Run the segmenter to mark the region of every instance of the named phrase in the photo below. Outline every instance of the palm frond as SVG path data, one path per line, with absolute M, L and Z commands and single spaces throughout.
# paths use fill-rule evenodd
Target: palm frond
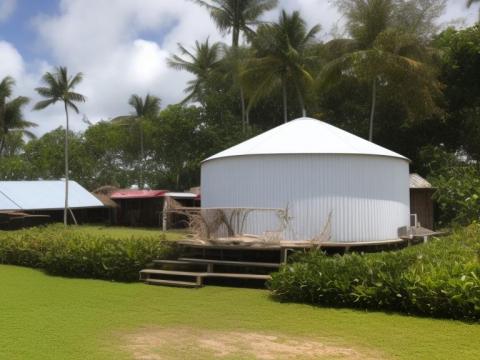
M 53 98 L 51 99 L 43 100 L 36 103 L 33 108 L 35 110 L 42 110 L 53 104 L 54 104 L 60 99 L 53 99 Z

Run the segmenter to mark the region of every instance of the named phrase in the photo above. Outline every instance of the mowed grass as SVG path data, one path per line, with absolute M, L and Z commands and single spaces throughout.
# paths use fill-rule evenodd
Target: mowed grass
M 0 265 L 0 359 L 126 359 L 133 357 L 126 349 L 126 334 L 152 329 L 172 329 L 171 335 L 177 342 L 175 329 L 193 329 L 197 331 L 240 331 L 275 334 L 317 339 L 323 343 L 375 352 L 385 359 L 478 359 L 480 352 L 480 326 L 455 321 L 428 319 L 376 312 L 368 312 L 313 307 L 299 304 L 284 304 L 273 301 L 266 290 L 207 286 L 201 289 L 185 289 L 150 286 L 139 283 L 128 284 L 94 280 L 74 279 L 49 276 L 38 270 Z M 198 349 L 186 339 L 177 358 L 188 359 L 198 359 Z M 247 357 L 225 357 L 231 359 L 243 359 Z M 168 359 L 176 357 L 173 351 Z
M 115 226 L 93 225 L 79 225 L 77 226 L 69 226 L 68 229 L 70 231 L 87 234 L 94 236 L 102 235 L 119 238 L 132 238 L 146 236 L 159 236 L 164 234 L 167 240 L 176 241 L 184 239 L 187 234 L 185 230 L 171 230 L 164 232 L 157 228 L 138 228 Z

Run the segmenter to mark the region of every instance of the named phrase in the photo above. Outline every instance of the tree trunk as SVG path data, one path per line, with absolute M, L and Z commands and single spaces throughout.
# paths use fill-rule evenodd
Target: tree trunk
M 232 47 L 237 48 L 239 44 L 240 23 L 239 19 L 240 5 L 240 1 L 244 1 L 242 0 L 237 0 L 233 3 L 235 7 L 233 17 L 232 38 Z
M 68 209 L 69 187 L 69 164 L 68 145 L 69 123 L 69 119 L 68 110 L 66 102 L 64 102 L 65 111 L 66 115 L 66 119 L 65 140 L 65 147 L 64 151 L 65 155 L 65 194 L 64 217 L 64 226 L 67 227 L 68 223 Z
M 299 104 L 301 108 L 302 113 L 302 117 L 306 117 L 306 112 L 304 100 L 299 88 L 297 84 L 296 88 L 299 102 Z
M 241 110 L 242 128 L 243 132 L 245 132 L 247 123 L 246 124 L 246 119 L 245 102 L 244 91 L 242 86 L 240 86 L 240 92 L 241 106 Z
M 144 189 L 144 163 L 145 159 L 144 154 L 144 136 L 143 131 L 142 120 L 141 119 L 139 123 L 140 129 L 140 158 L 141 156 L 140 163 L 140 181 L 139 185 L 140 189 Z
M 283 77 L 282 82 L 282 87 L 283 103 L 283 107 L 284 123 L 287 123 L 288 119 L 287 112 L 287 88 L 285 79 Z
M 371 109 L 369 127 L 369 141 L 372 142 L 373 140 L 373 125 L 375 112 L 376 102 L 376 78 L 374 78 L 372 84 L 372 92 Z
M 1 111 L 0 118 L 1 134 L 2 138 L 0 144 L 0 158 L 2 155 L 5 144 L 5 140 L 7 132 L 5 129 L 6 127 L 5 115 L 6 111 L 6 100 L 7 99 L 3 98 L 0 103 Z

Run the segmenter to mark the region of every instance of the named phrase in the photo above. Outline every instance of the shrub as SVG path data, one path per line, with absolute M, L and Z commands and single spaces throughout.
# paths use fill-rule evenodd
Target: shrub
M 41 268 L 52 274 L 124 281 L 133 281 L 138 279 L 138 272 L 154 259 L 173 256 L 176 250 L 173 243 L 165 240 L 164 236 L 141 236 L 119 239 L 104 235 L 92 234 L 75 232 L 57 225 L 40 228 L 35 228 L 11 232 L 0 232 L 0 263 Z
M 381 309 L 448 318 L 476 320 L 480 319 L 480 225 L 473 225 L 465 229 L 459 230 L 447 238 L 433 240 L 428 244 L 415 246 L 398 251 L 364 254 L 355 254 L 328 256 L 321 252 L 313 252 L 300 256 L 296 261 L 281 268 L 279 272 L 273 275 L 269 285 L 274 295 L 282 300 L 301 302 L 323 305 L 360 308 L 365 309 Z

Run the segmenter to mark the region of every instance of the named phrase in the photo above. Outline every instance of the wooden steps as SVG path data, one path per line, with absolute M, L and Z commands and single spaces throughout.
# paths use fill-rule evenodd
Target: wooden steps
M 210 264 L 215 265 L 240 266 L 245 267 L 257 267 L 274 268 L 278 269 L 280 266 L 280 264 L 274 263 L 257 262 L 245 261 L 236 261 L 218 260 L 208 259 L 186 258 L 183 257 L 178 260 L 188 263 L 206 264 L 206 265 Z
M 271 279 L 271 276 L 267 274 L 258 274 L 236 273 L 227 273 L 205 272 L 177 271 L 173 270 L 144 269 L 140 271 L 140 279 L 147 283 L 167 285 L 185 286 L 198 287 L 203 285 L 203 279 L 208 277 L 211 278 L 226 278 L 252 280 L 267 280 Z M 177 280 L 177 278 L 195 278 L 195 282 L 181 280 Z M 168 279 L 159 278 L 161 275 L 170 277 Z M 153 275 L 157 277 L 152 277 Z
M 247 280 L 268 280 L 272 277 L 268 274 L 255 274 L 236 272 L 217 272 L 213 271 L 213 266 L 217 265 L 243 267 L 251 268 L 252 267 L 261 267 L 271 269 L 277 269 L 281 264 L 245 261 L 234 261 L 206 259 L 188 258 L 181 258 L 177 260 L 155 260 L 153 265 L 160 266 L 166 265 L 189 266 L 207 265 L 206 271 L 187 271 L 183 270 L 151 269 L 145 269 L 140 271 L 140 280 L 148 284 L 187 287 L 202 287 L 205 278 L 225 278 Z
M 156 279 L 155 279 L 150 278 L 145 280 L 145 283 L 155 285 L 163 285 L 170 286 L 183 287 L 196 288 L 202 286 L 195 282 L 191 282 L 176 280 Z
M 140 270 L 140 280 L 148 284 L 159 285 L 189 287 L 193 288 L 202 286 L 206 283 L 237 284 L 242 286 L 251 285 L 258 287 L 261 283 L 271 279 L 270 273 L 279 270 L 284 257 L 279 249 L 262 248 L 256 249 L 232 246 L 228 247 L 218 247 L 198 248 L 193 246 L 185 245 L 182 249 L 184 255 L 174 260 L 153 260 L 151 268 Z

